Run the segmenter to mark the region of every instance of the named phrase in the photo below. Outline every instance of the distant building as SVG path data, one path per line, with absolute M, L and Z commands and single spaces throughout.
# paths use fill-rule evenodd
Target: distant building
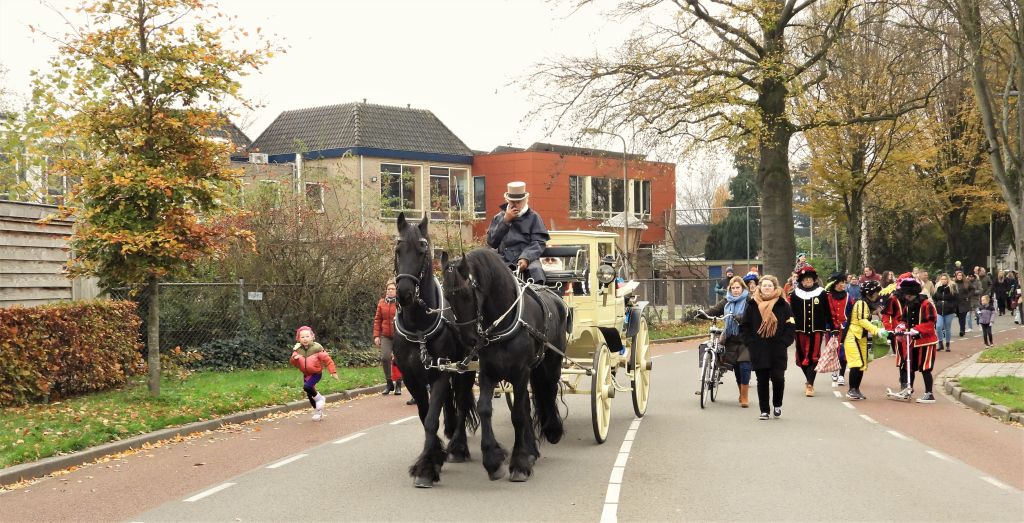
M 675 202 L 675 163 L 647 161 L 644 155 L 627 155 L 627 180 L 623 182 L 623 161 L 621 152 L 538 143 L 525 149 L 501 146 L 489 153 L 476 155 L 473 161 L 474 174 L 485 179 L 485 206 L 475 208 L 476 214 L 481 220 L 474 225 L 474 235 L 485 235 L 491 217 L 498 213 L 508 181 L 525 181 L 530 195 L 530 204 L 544 219 L 548 229 L 571 230 L 609 230 L 621 234 L 620 228 L 600 227 L 601 223 L 623 213 L 626 191 L 630 196 L 630 212 L 647 226 L 646 230 L 630 229 L 630 250 L 648 254 L 633 258 L 640 261 L 649 260 L 652 247 L 667 242 L 666 219 Z M 640 275 L 650 274 L 650 267 Z
M 419 219 L 428 212 L 432 219 L 458 223 L 468 235 L 470 226 L 463 223 L 472 218 L 475 203 L 483 187 L 483 181 L 473 179 L 473 152 L 429 110 L 364 103 L 343 104 L 285 111 L 249 147 L 250 161 L 272 164 L 294 164 L 295 188 L 305 192 L 314 206 L 339 218 L 357 220 L 363 225 L 384 226 L 403 211 L 409 219 Z

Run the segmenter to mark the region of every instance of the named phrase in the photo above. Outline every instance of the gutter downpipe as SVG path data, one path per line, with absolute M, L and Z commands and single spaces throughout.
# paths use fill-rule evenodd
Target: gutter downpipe
M 360 226 L 365 227 L 364 193 L 364 186 L 363 155 L 359 154 L 359 191 L 360 213 Z

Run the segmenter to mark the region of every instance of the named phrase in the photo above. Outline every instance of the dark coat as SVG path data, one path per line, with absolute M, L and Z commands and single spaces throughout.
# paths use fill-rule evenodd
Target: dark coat
M 970 301 L 975 291 L 974 286 L 965 278 L 961 281 L 954 280 L 953 283 L 957 285 L 957 307 L 958 313 L 965 313 L 970 311 Z
M 784 299 L 780 298 L 773 307 L 772 311 L 778 322 L 775 335 L 770 338 L 764 338 L 756 333 L 762 322 L 761 315 L 756 302 L 752 299 L 748 300 L 746 311 L 740 324 L 740 336 L 749 351 L 753 370 L 762 370 L 766 369 L 785 370 L 788 362 L 787 349 L 794 341 L 795 326 L 791 309 Z
M 497 250 L 498 254 L 509 264 L 515 264 L 520 259 L 525 259 L 530 265 L 529 269 L 530 277 L 537 281 L 544 280 L 544 274 L 539 262 L 540 257 L 550 237 L 539 215 L 529 207 L 525 213 L 508 223 L 504 221 L 505 210 L 509 204 L 505 203 L 501 207 L 502 211 L 494 216 L 487 232 L 487 244 Z
M 953 291 L 951 285 L 937 286 L 935 292 L 932 297 L 938 315 L 942 316 L 957 313 L 957 296 Z
M 723 337 L 722 342 L 725 348 L 724 362 L 731 364 L 739 362 L 750 362 L 750 357 L 749 352 L 742 339 L 739 335 L 729 336 L 723 333 Z M 725 312 L 726 299 L 722 298 L 718 303 L 707 310 L 706 313 L 712 316 L 723 316 Z M 742 318 L 745 314 L 739 315 L 738 322 L 742 322 Z
M 811 291 L 805 291 L 796 286 L 790 295 L 789 302 L 796 326 L 796 331 L 803 333 L 824 332 L 831 321 L 831 313 L 828 306 L 826 293 L 823 288 L 817 287 Z

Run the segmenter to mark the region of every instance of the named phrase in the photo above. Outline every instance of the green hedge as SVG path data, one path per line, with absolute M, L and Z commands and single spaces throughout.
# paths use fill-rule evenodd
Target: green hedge
M 88 392 L 110 389 L 123 385 L 128 377 L 145 371 L 139 339 L 140 320 L 134 303 L 123 301 L 88 301 L 29 307 L 0 308 L 0 406 L 12 406 L 57 399 Z

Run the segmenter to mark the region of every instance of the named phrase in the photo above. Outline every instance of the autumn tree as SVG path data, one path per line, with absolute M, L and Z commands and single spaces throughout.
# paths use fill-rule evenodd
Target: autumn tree
M 755 170 L 757 163 L 755 159 L 738 154 L 735 159 L 735 166 L 737 173 L 729 182 L 728 197 L 722 204 L 726 207 L 734 207 L 726 211 L 722 219 L 711 224 L 704 251 L 706 259 L 749 259 L 755 257 L 760 248 L 760 210 L 756 208 L 759 198 Z
M 1018 0 L 936 0 L 956 21 L 957 30 L 966 44 L 964 52 L 971 70 L 972 89 L 988 147 L 987 151 L 993 177 L 1007 205 L 1013 230 L 1014 247 L 1018 260 L 1024 251 L 1024 113 L 1020 106 L 1021 92 L 1024 88 L 1024 21 L 1021 4 Z
M 620 2 L 621 14 L 649 14 L 651 21 L 629 38 L 614 57 L 565 58 L 541 66 L 528 80 L 542 100 L 538 111 L 554 115 L 552 125 L 634 130 L 639 139 L 655 143 L 688 139 L 754 142 L 757 160 L 756 183 L 761 194 L 762 212 L 761 236 L 767 272 L 788 274 L 795 255 L 793 216 L 793 188 L 788 164 L 792 136 L 816 127 L 887 119 L 920 106 L 919 96 L 885 108 L 883 113 L 861 115 L 848 119 L 810 117 L 803 120 L 793 113 L 793 98 L 827 77 L 827 70 L 817 66 L 831 55 L 835 43 L 851 29 L 846 22 L 855 5 L 853 0 L 766 0 L 737 2 L 729 0 L 676 0 L 669 2 Z
M 859 115 L 883 113 L 937 84 L 942 83 L 949 73 L 948 68 L 958 69 L 958 65 L 930 60 L 938 43 L 927 38 L 925 33 L 908 28 L 907 18 L 894 2 L 881 1 L 866 5 L 851 14 L 850 22 L 859 29 L 835 44 L 830 58 L 815 65 L 814 69 L 824 79 L 796 97 L 796 112 L 804 119 L 855 120 Z M 907 179 L 912 165 L 925 163 L 929 153 L 925 140 L 928 115 L 919 110 L 890 119 L 838 126 L 825 126 L 809 129 L 804 133 L 809 160 L 807 185 L 802 189 L 808 200 L 802 211 L 816 218 L 836 219 L 845 229 L 845 259 L 839 264 L 855 271 L 868 261 L 861 251 L 865 204 L 877 179 L 894 178 Z M 907 53 L 910 48 L 924 52 Z
M 201 0 L 104 0 L 86 2 L 78 9 L 85 21 L 62 36 L 50 36 L 59 43 L 59 53 L 49 62 L 50 70 L 37 75 L 33 93 L 38 112 L 53 124 L 46 136 L 74 138 L 85 145 L 85 155 L 62 158 L 52 166 L 56 173 L 81 178 L 62 214 L 76 218 L 69 265 L 72 274 L 97 275 L 103 287 L 144 283 L 148 300 L 148 358 L 151 394 L 159 395 L 159 280 L 181 272 L 199 258 L 219 249 L 225 237 L 243 235 L 244 231 L 218 226 L 214 216 L 229 210 L 221 199 L 240 174 L 228 167 L 229 147 L 207 137 L 210 130 L 226 123 L 218 110 L 228 103 L 246 102 L 239 95 L 240 77 L 266 63 L 274 49 L 268 41 L 257 34 L 243 45 L 246 31 L 224 24 L 223 15 L 211 11 Z

